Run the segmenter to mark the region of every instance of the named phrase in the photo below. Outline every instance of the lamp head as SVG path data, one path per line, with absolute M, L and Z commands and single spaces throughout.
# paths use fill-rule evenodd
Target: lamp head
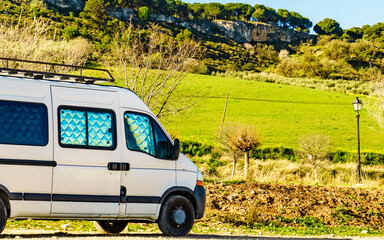
M 356 112 L 359 112 L 361 110 L 363 103 L 362 104 L 361 100 L 357 99 L 359 98 L 357 96 L 356 98 L 353 103 L 352 103 Z

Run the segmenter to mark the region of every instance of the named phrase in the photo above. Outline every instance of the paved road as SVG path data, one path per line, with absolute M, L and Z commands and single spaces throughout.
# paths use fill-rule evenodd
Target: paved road
M 342 238 L 338 237 L 319 237 L 315 238 L 297 237 L 281 237 L 275 236 L 271 237 L 265 236 L 241 236 L 219 235 L 191 234 L 185 237 L 181 238 L 174 238 L 166 237 L 160 234 L 137 234 L 133 233 L 125 234 L 114 235 L 92 234 L 85 233 L 83 234 L 59 233 L 30 233 L 26 234 L 21 231 L 16 233 L 9 233 L 1 234 L 0 239 L 23 239 L 50 240 L 60 239 L 77 240 L 97 240 L 101 239 L 106 240 L 126 240 L 124 239 L 135 240 L 157 239 L 166 240 L 171 239 L 184 240 L 195 239 L 212 240 L 216 239 L 237 240 L 301 240 L 332 240 L 336 239 L 341 240 L 375 240 L 384 239 L 383 237 L 364 238 L 356 237 L 346 237 Z

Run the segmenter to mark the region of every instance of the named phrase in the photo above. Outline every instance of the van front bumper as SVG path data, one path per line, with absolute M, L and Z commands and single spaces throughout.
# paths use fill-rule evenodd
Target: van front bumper
M 204 216 L 206 199 L 206 192 L 204 187 L 203 186 L 199 186 L 197 185 L 194 190 L 194 194 L 196 201 L 196 214 L 195 218 L 198 219 L 202 218 Z

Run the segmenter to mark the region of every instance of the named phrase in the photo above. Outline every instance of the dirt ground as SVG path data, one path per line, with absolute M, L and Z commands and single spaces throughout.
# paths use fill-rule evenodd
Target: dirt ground
M 113 235 L 93 234 L 77 234 L 63 233 L 61 234 L 43 233 L 35 231 L 31 231 L 23 232 L 13 231 L 13 233 L 0 234 L 0 239 L 17 239 L 40 240 L 54 240 L 58 239 L 81 240 L 97 240 L 101 239 L 106 240 L 127 240 L 125 239 L 134 240 L 159 239 L 164 240 L 178 239 L 179 240 L 197 239 L 204 240 L 213 240 L 217 239 L 236 240 L 309 240 L 307 239 L 316 240 L 379 240 L 384 238 L 378 237 L 311 237 L 291 237 L 269 236 L 250 236 L 242 235 L 238 236 L 230 235 L 190 234 L 184 237 L 176 237 L 178 238 L 167 237 L 160 234 L 140 234 L 134 233 Z
M 284 226 L 305 226 L 310 227 L 320 223 L 332 226 L 344 225 L 378 229 L 384 230 L 384 191 L 372 190 L 364 190 L 357 188 L 322 187 L 251 183 L 241 183 L 228 185 L 221 183 L 208 183 L 206 187 L 207 192 L 206 215 L 198 222 L 230 223 L 238 226 L 274 222 Z M 67 233 L 47 232 L 36 230 L 6 230 L 0 235 L 0 239 L 65 239 L 78 240 L 109 239 L 113 240 L 128 239 L 175 239 L 166 237 L 158 233 L 124 233 L 117 235 L 104 235 L 96 233 Z M 308 238 L 304 237 L 256 236 L 248 236 L 224 233 L 219 234 L 193 234 L 177 239 L 181 240 L 186 239 L 253 239 L 266 240 L 317 239 L 373 240 L 384 239 L 383 237 L 362 238 L 358 237 L 342 237 L 332 236 Z
M 221 183 L 207 184 L 207 213 L 212 213 L 230 221 L 227 216 L 232 216 L 235 220 L 239 218 L 243 225 L 252 222 L 277 222 L 291 226 L 297 226 L 301 222 L 293 219 L 305 218 L 309 216 L 314 218 L 307 218 L 308 221 L 315 218 L 321 221 L 324 224 L 332 226 L 345 224 L 350 226 L 369 227 L 384 229 L 384 191 L 372 190 L 363 190 L 356 188 L 323 187 L 307 186 L 296 186 L 272 184 L 250 183 L 243 183 L 227 185 Z

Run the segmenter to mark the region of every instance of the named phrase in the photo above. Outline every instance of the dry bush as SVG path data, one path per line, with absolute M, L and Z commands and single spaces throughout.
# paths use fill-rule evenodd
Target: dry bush
M 312 133 L 307 135 L 301 136 L 299 139 L 299 147 L 298 154 L 301 160 L 312 165 L 316 169 L 317 169 L 323 166 L 331 149 L 331 140 L 329 136 L 322 134 L 316 133 Z
M 354 187 L 356 182 L 356 163 L 341 163 L 324 165 L 324 167 L 320 169 L 315 169 L 311 164 L 300 162 L 294 162 L 287 160 L 254 160 L 252 165 L 250 166 L 248 175 L 250 180 L 263 183 L 292 184 L 323 186 Z M 362 187 L 374 189 L 384 189 L 384 180 L 382 176 L 384 176 L 384 166 L 378 165 L 374 165 L 370 166 L 364 166 L 364 171 L 362 177 Z M 233 179 L 231 178 L 232 170 L 232 166 L 229 164 L 225 164 L 217 169 L 215 179 L 220 181 L 237 180 L 244 180 L 244 172 L 236 172 L 236 173 Z M 244 160 L 238 160 L 238 167 L 244 167 Z M 223 159 L 223 161 L 231 161 L 231 159 Z
M 192 60 L 200 57 L 199 43 L 187 39 L 181 42 L 163 33 L 158 25 L 152 25 L 146 30 L 136 29 L 131 25 L 123 32 L 122 37 L 112 43 L 112 54 L 117 60 L 120 66 L 125 66 L 125 72 L 120 72 L 119 75 L 125 81 L 125 86 L 135 92 L 149 107 L 158 117 L 176 113 L 185 109 L 192 105 L 191 98 L 182 98 L 174 99 L 173 96 L 179 85 L 185 77 L 188 71 L 196 62 Z
M 92 51 L 92 46 L 86 39 L 79 38 L 68 41 L 64 40 L 54 40 L 54 37 L 48 34 L 52 27 L 50 21 L 38 19 L 34 19 L 33 23 L 29 22 L 10 23 L 0 22 L 0 56 L 2 57 L 56 63 L 63 63 L 71 65 L 79 65 L 83 67 Z M 39 66 L 29 64 L 15 65 L 11 62 L 9 67 L 37 70 L 35 68 Z
M 249 164 L 249 152 L 257 148 L 261 143 L 261 138 L 258 132 L 254 126 L 246 125 L 236 125 L 238 126 L 233 125 L 228 127 L 223 131 L 222 136 L 220 141 L 229 151 L 233 157 L 234 160 L 232 176 L 232 179 L 235 171 L 237 159 L 239 158 L 239 152 L 243 152 L 245 161 L 244 170 L 244 176 L 246 180 L 248 172 Z

